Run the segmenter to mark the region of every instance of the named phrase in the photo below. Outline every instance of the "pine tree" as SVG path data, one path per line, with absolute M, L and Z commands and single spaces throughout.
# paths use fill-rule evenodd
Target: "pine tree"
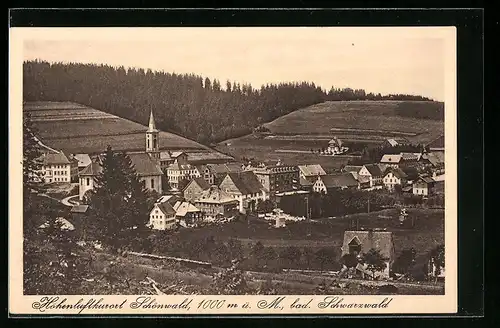
M 97 228 L 95 230 L 100 232 L 104 243 L 116 250 L 120 248 L 128 245 L 143 231 L 147 221 L 147 217 L 149 206 L 151 202 L 145 189 L 137 176 L 130 159 L 126 154 L 114 152 L 109 145 L 101 160 L 102 172 L 96 177 L 96 187 L 93 191 L 90 204 L 93 210 L 94 221 Z
M 40 171 L 41 167 L 41 150 L 37 139 L 35 136 L 36 130 L 33 126 L 30 114 L 26 113 L 23 120 L 23 196 L 23 207 L 25 216 L 31 215 L 33 195 L 40 191 L 41 183 L 41 175 Z

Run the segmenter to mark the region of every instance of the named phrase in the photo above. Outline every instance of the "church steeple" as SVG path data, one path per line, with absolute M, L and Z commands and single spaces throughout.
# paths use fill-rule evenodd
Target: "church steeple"
M 146 151 L 150 156 L 152 158 L 156 160 L 159 160 L 160 156 L 159 137 L 159 131 L 156 127 L 153 114 L 153 112 L 151 109 L 148 128 L 146 132 Z
M 153 114 L 153 110 L 151 110 L 150 113 L 148 129 L 147 131 L 150 132 L 157 132 L 158 130 L 156 128 L 155 122 Z

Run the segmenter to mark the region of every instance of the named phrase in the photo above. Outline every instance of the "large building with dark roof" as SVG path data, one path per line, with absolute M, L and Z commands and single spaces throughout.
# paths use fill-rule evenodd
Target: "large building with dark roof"
M 258 202 L 266 199 L 266 194 L 262 185 L 253 171 L 245 171 L 240 173 L 228 173 L 219 186 L 221 190 L 227 193 L 239 201 L 239 208 L 240 212 L 244 213 L 249 209 L 250 211 L 254 210 Z
M 133 167 L 140 180 L 146 189 L 155 191 L 161 195 L 163 191 L 162 180 L 163 171 L 160 169 L 159 132 L 156 128 L 154 120 L 153 113 L 151 112 L 148 130 L 146 132 L 146 146 L 144 152 L 128 152 L 127 155 L 130 159 Z M 102 169 L 99 163 L 99 158 L 96 158 L 85 168 L 79 173 L 79 194 L 80 200 L 84 200 L 89 191 L 95 188 L 96 181 L 95 179 Z

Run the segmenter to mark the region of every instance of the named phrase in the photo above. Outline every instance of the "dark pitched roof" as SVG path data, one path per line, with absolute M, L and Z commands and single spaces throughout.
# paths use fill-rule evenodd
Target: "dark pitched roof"
M 417 180 L 422 181 L 426 183 L 429 184 L 435 183 L 435 180 L 428 176 L 422 176 Z
M 366 253 L 372 248 L 380 251 L 381 255 L 389 259 L 394 259 L 394 246 L 392 232 L 382 231 L 372 231 L 369 230 L 365 231 L 345 231 L 344 235 L 344 239 L 342 249 L 342 256 L 349 253 L 349 243 L 354 240 L 360 243 L 361 247 L 361 252 Z
M 442 135 L 440 136 L 429 143 L 427 146 L 432 149 L 433 148 L 444 149 L 445 145 L 445 140 L 444 135 Z
M 159 167 L 155 163 L 149 156 L 147 153 L 129 153 L 128 156 L 131 160 L 136 172 L 140 176 L 148 176 L 161 175 L 163 174 Z
M 308 187 L 313 185 L 313 183 L 307 179 L 306 179 L 302 177 L 300 177 L 300 185 L 306 187 Z
M 319 177 L 323 182 L 327 188 L 335 188 L 346 187 L 357 186 L 358 182 L 351 173 L 343 173 L 345 174 L 328 175 L 324 175 Z
M 98 163 L 94 162 L 93 162 L 86 167 L 85 167 L 79 175 L 82 176 L 93 176 L 98 175 L 101 171 L 102 173 L 102 168 Z
M 55 153 L 53 152 L 48 152 L 43 155 L 43 165 L 48 165 L 65 164 L 69 164 L 71 163 L 67 156 L 62 152 Z
M 172 206 L 169 202 L 162 202 L 164 203 L 160 203 L 156 204 L 161 211 L 166 215 L 175 215 L 176 213 Z
M 199 177 L 195 178 L 194 178 L 186 185 L 185 190 L 190 184 L 195 183 L 203 190 L 207 190 L 211 187 L 210 186 L 203 178 Z
M 381 166 L 379 166 L 375 164 L 368 164 L 364 166 L 366 167 L 366 168 L 372 176 L 378 177 L 383 175 L 383 173 L 380 167 Z
M 401 170 L 406 174 L 409 179 L 413 179 L 418 178 L 418 170 L 416 168 L 412 167 L 402 167 Z
M 244 195 L 257 193 L 261 192 L 262 188 L 263 188 L 254 172 L 250 171 L 244 171 L 246 172 L 234 173 L 229 173 L 228 175 L 233 182 L 237 189 Z

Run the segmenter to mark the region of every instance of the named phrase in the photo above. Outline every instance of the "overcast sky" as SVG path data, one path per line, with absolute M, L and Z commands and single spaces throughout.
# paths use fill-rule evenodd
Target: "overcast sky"
M 268 82 L 309 81 L 328 89 L 332 86 L 339 87 L 362 88 L 368 92 L 417 94 L 444 101 L 445 57 L 444 41 L 439 34 L 424 28 L 267 28 L 172 28 L 148 30 L 130 29 L 80 29 L 76 30 L 58 29 L 33 34 L 31 39 L 25 37 L 24 60 L 38 59 L 51 61 L 110 64 L 114 66 L 139 67 L 178 73 L 194 73 L 206 77 L 219 79 L 224 86 L 227 79 L 244 83 L 250 83 L 257 88 Z

